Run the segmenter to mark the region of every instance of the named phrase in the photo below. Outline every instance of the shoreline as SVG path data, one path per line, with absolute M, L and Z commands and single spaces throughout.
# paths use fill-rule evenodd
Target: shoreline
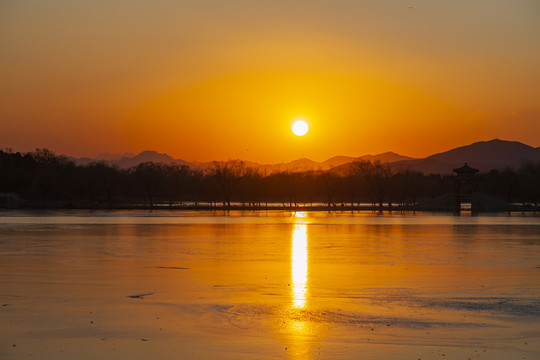
M 298 203 L 293 205 L 273 204 L 267 204 L 247 205 L 238 204 L 224 205 L 220 203 L 200 205 L 184 204 L 179 203 L 175 204 L 156 204 L 152 205 L 136 204 L 115 204 L 111 205 L 99 204 L 90 205 L 66 203 L 31 203 L 24 206 L 0 208 L 0 210 L 146 210 L 177 211 L 181 210 L 192 211 L 317 211 L 340 212 L 370 211 L 383 213 L 384 212 L 417 212 L 450 213 L 473 213 L 471 214 L 486 213 L 522 212 L 531 213 L 540 212 L 540 206 L 509 205 L 505 208 L 475 210 L 470 208 L 463 208 L 459 210 L 446 208 L 434 208 L 416 205 L 385 205 L 383 206 L 362 204 L 360 205 L 340 204 L 324 205 L 320 204 L 314 205 L 310 204 Z

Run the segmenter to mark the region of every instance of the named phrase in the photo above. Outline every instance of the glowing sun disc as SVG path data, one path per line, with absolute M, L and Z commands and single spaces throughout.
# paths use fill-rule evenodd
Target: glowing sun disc
M 303 120 L 298 120 L 294 122 L 292 126 L 292 131 L 295 135 L 299 136 L 303 136 L 308 133 L 309 128 L 307 123 Z

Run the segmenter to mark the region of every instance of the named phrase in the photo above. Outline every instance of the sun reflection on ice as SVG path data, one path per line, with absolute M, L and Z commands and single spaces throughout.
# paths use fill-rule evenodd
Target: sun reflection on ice
M 292 302 L 294 307 L 299 308 L 305 307 L 308 288 L 307 284 L 308 268 L 308 258 L 307 235 L 307 226 L 302 219 L 306 217 L 306 213 L 295 213 L 295 222 L 292 237 L 292 253 L 291 258 L 292 270 Z
M 308 320 L 307 315 L 309 310 L 307 301 L 309 293 L 308 282 L 308 243 L 307 228 L 309 221 L 305 212 L 296 212 L 292 218 L 293 228 L 292 234 L 291 263 L 291 305 L 283 322 L 286 324 L 287 338 L 287 351 L 290 359 L 297 360 L 305 360 L 311 358 L 313 335 L 314 328 L 312 323 Z

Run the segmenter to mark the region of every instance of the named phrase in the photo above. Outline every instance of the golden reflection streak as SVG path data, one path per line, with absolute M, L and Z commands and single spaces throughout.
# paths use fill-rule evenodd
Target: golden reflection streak
M 308 278 L 309 273 L 308 248 L 308 241 L 307 228 L 310 221 L 306 212 L 298 212 L 291 218 L 294 225 L 292 232 L 291 271 L 291 304 L 285 317 L 279 321 L 286 324 L 286 337 L 287 352 L 291 360 L 305 360 L 312 359 L 313 347 L 315 343 L 315 339 L 319 336 L 321 328 L 319 324 L 310 320 L 310 312 L 314 310 L 309 308 L 310 304 L 308 301 L 310 293 Z
M 306 217 L 306 213 L 295 213 L 295 222 L 292 237 L 291 271 L 292 273 L 292 302 L 294 307 L 299 308 L 303 308 L 306 303 L 308 288 L 307 280 L 308 276 L 308 261 L 307 226 L 302 219 Z

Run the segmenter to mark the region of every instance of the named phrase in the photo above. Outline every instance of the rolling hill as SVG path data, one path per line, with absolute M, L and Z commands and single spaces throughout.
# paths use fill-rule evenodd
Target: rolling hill
M 452 149 L 423 158 L 417 159 L 405 156 L 392 152 L 387 152 L 375 155 L 370 154 L 357 157 L 343 156 L 335 156 L 324 161 L 318 162 L 305 158 L 298 159 L 290 162 L 273 164 L 261 164 L 254 162 L 245 162 L 246 166 L 258 169 L 262 173 L 270 174 L 275 172 L 288 171 L 332 170 L 337 173 L 345 173 L 350 169 L 352 161 L 379 161 L 390 164 L 395 171 L 411 170 L 425 173 L 448 174 L 452 173 L 452 169 L 461 166 L 466 162 L 471 166 L 480 169 L 481 172 L 508 167 L 518 167 L 526 161 L 540 162 L 540 149 L 518 142 L 495 139 L 488 141 L 482 141 Z M 68 158 L 81 166 L 94 162 L 103 161 L 108 164 L 117 166 L 121 168 L 130 168 L 144 162 L 150 162 L 181 165 L 187 166 L 193 169 L 203 170 L 212 169 L 214 162 L 190 162 L 180 159 L 175 159 L 167 154 L 154 151 L 144 151 L 136 155 L 128 154 L 121 155 L 109 154 L 103 154 L 95 158 Z
M 518 167 L 528 161 L 536 162 L 540 161 L 540 149 L 519 142 L 494 139 L 495 140 L 476 142 L 472 144 L 452 149 L 445 152 L 434 154 L 425 158 L 419 159 L 394 162 L 392 165 L 396 170 L 401 170 L 408 169 L 428 174 L 432 173 L 447 174 L 452 173 L 452 169 L 461 166 L 466 162 L 472 167 L 477 168 L 482 172 L 486 172 L 495 169 L 502 169 L 506 167 Z

